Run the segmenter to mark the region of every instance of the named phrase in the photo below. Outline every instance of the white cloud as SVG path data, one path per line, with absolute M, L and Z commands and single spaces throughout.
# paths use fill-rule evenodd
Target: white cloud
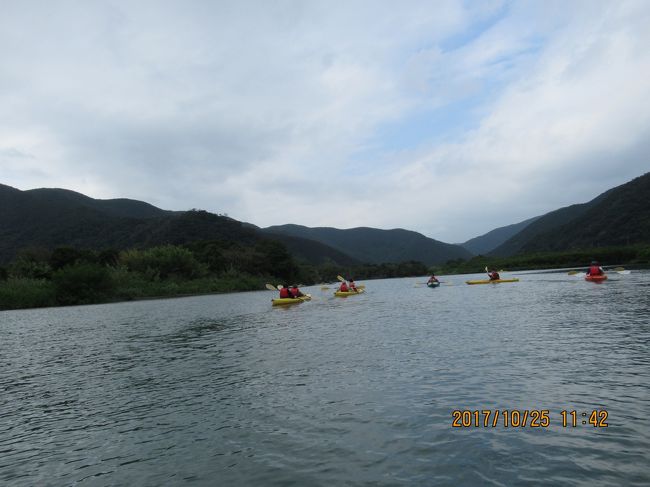
M 352 2 L 341 6 L 315 1 L 213 3 L 209 2 L 25 2 L 8 2 L 0 23 L 0 181 L 20 187 L 61 186 L 99 197 L 131 196 L 169 209 L 204 208 L 262 225 L 294 222 L 308 225 L 408 227 L 440 239 L 461 240 L 498 226 L 585 199 L 641 173 L 647 164 L 640 155 L 649 131 L 648 86 L 649 65 L 647 24 L 650 9 L 645 2 L 525 3 L 480 2 L 468 9 L 464 2 Z M 428 111 L 465 131 L 434 142 L 403 148 L 376 137 L 387 124 L 401 124 L 408 131 L 411 116 Z M 459 118 L 451 104 L 468 100 L 473 124 Z M 594 174 L 592 184 L 584 184 L 584 175 Z M 31 154 L 31 158 L 14 157 L 12 152 Z

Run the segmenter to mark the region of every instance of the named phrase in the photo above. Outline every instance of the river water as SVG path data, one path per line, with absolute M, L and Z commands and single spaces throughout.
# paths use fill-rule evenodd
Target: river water
M 650 271 L 636 271 L 627 276 L 615 274 L 605 284 L 595 284 L 561 273 L 518 273 L 519 283 L 467 287 L 463 280 L 484 276 L 449 276 L 438 290 L 425 287 L 423 278 L 368 281 L 365 295 L 337 299 L 317 287 L 309 288 L 313 301 L 285 308 L 271 308 L 271 291 L 61 308 L 0 312 L 0 485 L 286 485 L 307 486 L 360 485 L 649 485 L 650 477 Z M 548 426 L 504 427 L 504 411 L 548 411 Z M 489 411 L 487 428 L 481 411 L 480 426 L 452 428 L 453 410 Z M 562 411 L 576 411 L 576 425 L 562 426 Z M 587 422 L 593 410 L 608 412 L 606 420 L 598 413 L 598 428 Z

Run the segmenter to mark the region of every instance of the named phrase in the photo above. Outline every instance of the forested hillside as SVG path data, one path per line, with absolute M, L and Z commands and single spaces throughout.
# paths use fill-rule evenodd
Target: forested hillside
M 303 226 L 290 224 L 270 227 L 263 229 L 267 234 L 281 234 L 288 235 L 316 240 L 341 251 L 362 262 L 372 263 L 418 261 L 428 265 L 443 263 L 450 259 L 465 258 L 471 257 L 471 253 L 462 247 L 437 241 L 416 232 L 400 229 L 385 230 L 363 227 L 348 229 L 339 229 L 327 227 L 312 228 Z
M 596 204 L 608 193 L 604 193 L 588 203 L 571 205 L 548 213 L 542 216 L 509 239 L 491 251 L 490 255 L 503 257 L 521 253 L 524 246 L 538 238 L 541 234 L 555 229 L 571 222 L 585 213 Z
M 629 182 L 606 192 L 588 204 L 588 208 L 570 221 L 562 225 L 558 225 L 528 241 L 521 248 L 522 253 L 545 251 L 570 250 L 581 248 L 596 248 L 612 246 L 650 243 L 650 172 Z
M 520 232 L 526 227 L 538 219 L 540 217 L 537 216 L 518 223 L 500 227 L 490 231 L 483 235 L 471 239 L 461 244 L 461 246 L 476 255 L 488 253 L 512 237 Z
M 22 191 L 0 184 L 0 263 L 10 261 L 21 249 L 38 247 L 48 249 L 65 246 L 83 249 L 115 249 L 144 248 L 168 244 L 178 245 L 199 241 L 214 241 L 235 242 L 239 245 L 250 246 L 262 239 L 270 239 L 282 242 L 298 258 L 309 263 L 317 264 L 327 262 L 345 265 L 356 263 L 354 259 L 321 243 L 304 240 L 266 235 L 231 218 L 199 210 L 176 212 L 163 210 L 144 202 L 125 199 L 97 200 L 72 191 L 61 189 L 41 189 Z

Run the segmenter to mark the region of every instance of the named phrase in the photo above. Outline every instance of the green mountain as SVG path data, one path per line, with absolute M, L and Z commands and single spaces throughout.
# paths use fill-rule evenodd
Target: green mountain
M 312 264 L 318 265 L 328 263 L 332 263 L 344 266 L 353 266 L 361 264 L 362 262 L 349 255 L 323 243 L 313 240 L 289 235 L 264 233 L 266 237 L 283 243 L 291 255 L 297 259 Z
M 518 233 L 490 252 L 490 255 L 504 257 L 522 253 L 542 251 L 564 250 L 650 242 L 650 172 L 625 184 L 609 190 L 586 203 L 568 206 L 543 215 Z
M 126 199 L 98 200 L 75 192 L 62 189 L 38 189 L 23 191 L 4 185 L 0 185 L 0 263 L 10 261 L 20 249 L 31 247 L 53 248 L 63 246 L 93 249 L 114 248 L 118 249 L 150 247 L 165 244 L 184 244 L 197 241 L 215 240 L 233 242 L 244 245 L 252 245 L 261 239 L 270 239 L 282 242 L 295 257 L 313 264 L 331 262 L 342 265 L 350 265 L 356 263 L 353 258 L 323 244 L 304 239 L 266 235 L 233 219 L 203 211 L 174 212 L 163 210 L 144 202 Z
M 650 243 L 650 172 L 629 182 L 605 192 L 587 204 L 587 209 L 569 222 L 555 227 L 526 242 L 521 248 L 521 252 L 531 252 L 579 249 L 645 243 Z
M 385 230 L 363 227 L 342 230 L 328 227 L 321 227 L 313 228 L 297 225 L 290 224 L 268 227 L 262 230 L 268 235 L 279 234 L 310 239 L 320 242 L 343 252 L 362 262 L 375 264 L 384 263 L 395 263 L 413 260 L 421 262 L 427 265 L 440 264 L 452 259 L 471 257 L 471 253 L 460 246 L 437 241 L 416 232 L 400 229 Z
M 540 217 L 534 217 L 524 221 L 506 226 L 494 229 L 480 236 L 471 239 L 459 245 L 476 255 L 484 255 L 496 248 L 521 231 L 526 227 L 538 219 Z

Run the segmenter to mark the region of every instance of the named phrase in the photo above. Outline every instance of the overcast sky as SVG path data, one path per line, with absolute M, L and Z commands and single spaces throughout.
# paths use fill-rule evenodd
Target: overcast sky
M 291 223 L 310 226 L 408 228 L 447 242 L 461 242 L 489 230 L 591 198 L 650 170 L 650 3 L 646 1 L 363 1 L 219 1 L 215 0 L 61 1 L 0 0 L 0 182 L 19 188 L 64 187 L 98 198 L 130 197 L 170 210 L 201 208 L 262 226 Z

